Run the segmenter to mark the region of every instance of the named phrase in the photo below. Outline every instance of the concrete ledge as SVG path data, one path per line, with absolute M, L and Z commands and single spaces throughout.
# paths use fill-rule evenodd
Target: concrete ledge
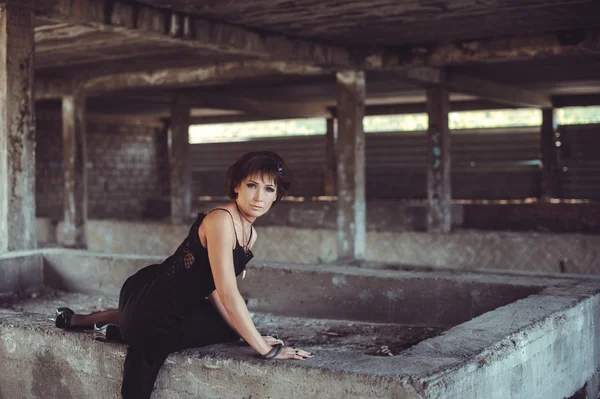
M 249 308 L 257 311 L 289 316 L 334 319 L 347 319 L 369 322 L 451 327 L 484 313 L 537 292 L 549 285 L 572 284 L 573 280 L 556 278 L 524 277 L 512 277 L 448 271 L 414 272 L 370 269 L 324 265 L 293 265 L 274 262 L 254 262 L 248 266 L 247 278 L 239 280 L 240 291 L 248 301 Z M 48 249 L 43 251 L 44 263 L 44 285 L 69 292 L 117 294 L 126 278 L 148 264 L 162 262 L 163 258 L 99 254 L 83 251 L 60 249 Z
M 366 237 L 366 261 L 426 267 L 478 270 L 487 269 L 518 270 L 549 273 L 600 274 L 600 235 L 461 230 L 448 234 L 431 234 L 423 232 L 409 232 L 369 230 Z M 154 222 L 133 222 L 114 220 L 89 220 L 86 227 L 89 249 L 93 251 L 118 254 L 140 254 L 146 256 L 169 256 L 185 237 L 189 229 L 189 225 Z M 305 228 L 282 226 L 261 226 L 256 228 L 260 237 L 253 251 L 257 260 L 264 260 L 305 264 L 333 263 L 337 261 L 337 239 L 335 230 L 319 228 Z M 42 238 L 53 236 L 46 233 L 40 233 Z M 58 233 L 57 242 L 62 242 Z
M 89 251 L 53 248 L 43 250 L 43 265 L 44 285 L 69 292 L 94 293 L 100 292 L 109 294 L 118 295 L 124 281 L 138 270 L 150 264 L 162 262 L 166 257 L 139 256 L 135 255 L 123 255 L 115 256 L 110 254 L 89 252 Z
M 246 344 L 213 345 L 170 355 L 155 384 L 154 398 L 225 398 L 256 397 L 290 398 L 297 397 L 352 397 L 398 397 L 399 381 L 390 376 L 368 375 L 336 371 L 323 366 L 336 364 L 325 352 L 319 361 L 311 360 L 304 362 L 267 362 L 259 359 Z M 0 377 L 0 390 L 5 398 L 119 398 L 125 349 L 123 345 L 93 342 L 87 334 L 66 332 L 50 328 L 48 321 L 39 315 L 27 315 L 0 309 L 0 358 L 4 364 L 8 364 Z
M 304 362 L 266 362 L 256 358 L 249 347 L 242 344 L 218 345 L 176 353 L 170 356 L 157 381 L 155 398 L 330 397 L 431 399 L 436 398 L 502 398 L 561 399 L 572 395 L 589 381 L 595 380 L 599 364 L 598 339 L 600 332 L 600 284 L 596 282 L 578 282 L 569 287 L 552 287 L 487 313 L 451 329 L 440 336 L 426 340 L 394 357 L 376 357 L 359 353 L 320 350 L 317 357 Z M 125 347 L 119 345 L 93 342 L 87 335 L 53 329 L 43 315 L 29 314 L 0 309 L 0 363 L 4 365 L 0 380 L 2 398 L 118 398 Z
M 23 251 L 0 254 L 0 294 L 28 291 L 42 287 L 42 267 L 43 257 L 40 251 L 36 250 L 34 251 Z

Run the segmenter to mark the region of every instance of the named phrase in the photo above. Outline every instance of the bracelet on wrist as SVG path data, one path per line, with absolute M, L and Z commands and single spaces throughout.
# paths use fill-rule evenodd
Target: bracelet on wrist
M 283 346 L 282 344 L 278 344 L 274 346 L 273 346 L 271 350 L 262 356 L 265 359 L 272 359 L 276 357 L 282 350 Z

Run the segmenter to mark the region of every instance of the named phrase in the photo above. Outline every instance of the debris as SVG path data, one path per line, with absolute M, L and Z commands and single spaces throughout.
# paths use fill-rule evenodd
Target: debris
M 319 334 L 331 336 L 341 336 L 342 334 L 332 331 L 322 330 L 318 332 Z

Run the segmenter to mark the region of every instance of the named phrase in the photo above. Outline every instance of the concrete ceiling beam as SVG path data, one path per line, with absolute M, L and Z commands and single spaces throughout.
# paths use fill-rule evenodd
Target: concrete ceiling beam
M 373 53 L 364 57 L 363 67 L 368 70 L 392 70 L 423 66 L 437 67 L 478 62 L 516 61 L 549 57 L 592 54 L 600 52 L 600 28 L 567 31 L 534 35 L 459 41 L 445 44 L 416 46 L 388 49 Z
M 353 64 L 350 52 L 343 47 L 317 43 L 305 40 L 289 38 L 282 35 L 262 33 L 231 24 L 211 21 L 192 14 L 157 8 L 138 3 L 109 0 L 48 0 L 37 3 L 36 15 L 40 19 L 95 28 L 99 31 L 120 33 L 123 37 L 135 38 L 146 41 L 151 40 L 162 45 L 170 45 L 183 46 L 204 52 L 211 51 L 222 54 L 230 54 L 246 57 L 255 57 L 263 59 L 274 59 L 303 64 L 337 67 L 347 67 Z M 45 40 L 53 40 L 51 36 Z

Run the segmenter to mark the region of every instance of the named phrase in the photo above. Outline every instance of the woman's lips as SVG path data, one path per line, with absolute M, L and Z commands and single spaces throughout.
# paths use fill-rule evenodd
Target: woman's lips
M 251 205 L 251 208 L 258 210 L 260 210 L 263 208 L 258 206 L 252 205 Z

